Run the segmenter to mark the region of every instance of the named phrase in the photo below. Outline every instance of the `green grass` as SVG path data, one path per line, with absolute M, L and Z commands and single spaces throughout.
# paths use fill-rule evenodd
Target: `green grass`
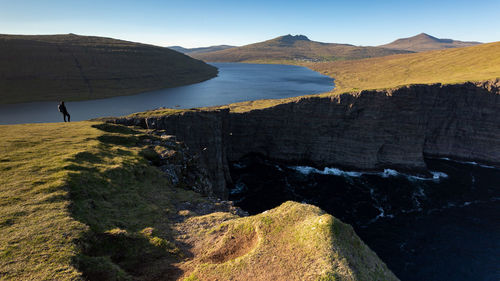
M 173 192 L 170 182 L 166 179 L 141 156 L 143 133 L 118 126 L 87 122 L 0 126 L 0 277 L 4 280 L 71 280 L 83 278 L 114 280 L 125 280 L 169 270 L 169 266 L 149 267 L 147 262 L 165 260 L 167 265 L 180 258 L 179 251 L 173 244 L 167 216 L 173 209 L 173 203 L 199 196 L 187 190 Z
M 206 250 L 194 260 L 194 271 L 184 280 L 213 280 L 217 279 L 222 280 L 398 280 L 368 247 L 363 243 L 350 226 L 312 206 L 293 202 L 286 202 L 280 206 L 261 214 L 249 217 L 234 219 L 223 223 L 206 232 L 205 243 Z M 226 253 L 225 259 L 219 259 L 221 253 Z
M 3 221 L 0 225 L 0 271 L 3 279 L 68 279 L 81 276 L 72 264 L 72 259 L 79 250 L 74 240 L 81 238 L 88 229 L 86 225 L 71 218 L 69 207 L 69 192 L 67 181 L 70 171 L 64 167 L 72 164 L 70 159 L 79 153 L 97 144 L 98 131 L 74 123 L 70 124 L 0 126 L 0 156 L 0 212 Z
M 180 113 L 190 111 L 198 111 L 195 109 L 177 109 L 166 108 L 162 109 L 159 109 L 142 112 L 134 113 L 127 116 L 128 117 L 139 117 L 137 118 L 143 117 L 162 116 L 166 116 Z

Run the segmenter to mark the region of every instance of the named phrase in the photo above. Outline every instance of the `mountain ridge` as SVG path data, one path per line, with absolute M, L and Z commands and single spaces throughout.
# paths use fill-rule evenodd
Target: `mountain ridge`
M 404 53 L 409 53 L 412 51 L 398 50 L 394 50 L 377 47 L 364 47 L 347 44 L 328 43 L 313 41 L 303 35 L 291 35 L 289 34 L 268 40 L 230 49 L 204 53 L 194 54 L 193 57 L 202 60 L 212 62 L 259 62 L 292 61 L 306 61 L 315 62 L 324 61 L 347 60 L 375 57 Z
M 419 52 L 435 50 L 451 48 L 466 47 L 482 44 L 481 42 L 467 41 L 460 41 L 451 39 L 439 38 L 430 35 L 426 33 L 421 33 L 411 37 L 397 39 L 390 43 L 377 46 L 390 49 L 404 50 L 416 52 Z
M 205 47 L 189 48 L 185 48 L 181 46 L 171 46 L 167 47 L 167 48 L 186 54 L 192 54 L 209 52 L 223 50 L 233 48 L 237 46 L 225 45 L 215 45 L 213 46 Z

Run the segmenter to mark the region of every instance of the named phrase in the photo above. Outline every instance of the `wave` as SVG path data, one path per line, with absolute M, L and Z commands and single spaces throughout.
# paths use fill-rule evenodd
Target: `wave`
M 500 169 L 499 167 L 497 167 L 489 165 L 482 164 L 472 161 L 463 161 L 452 159 L 445 157 L 443 158 L 439 158 L 437 159 L 448 161 L 464 164 L 472 165 L 477 166 L 484 168 L 495 169 Z
M 326 167 L 322 170 L 313 167 L 307 166 L 289 166 L 289 168 L 294 170 L 305 175 L 308 175 L 312 173 L 318 174 L 339 176 L 350 177 L 360 177 L 364 175 L 376 175 L 385 178 L 403 176 L 410 180 L 417 180 L 426 181 L 430 180 L 435 181 L 440 181 L 441 179 L 448 178 L 448 176 L 446 173 L 435 171 L 430 171 L 432 177 L 425 177 L 407 174 L 397 171 L 393 169 L 386 169 L 382 172 L 370 172 L 350 171 L 346 171 L 336 168 Z
M 232 164 L 234 168 L 241 169 L 246 168 L 247 166 L 247 165 L 240 163 L 234 163 Z
M 246 192 L 248 190 L 247 186 L 243 183 L 242 182 L 238 182 L 233 189 L 230 190 L 230 194 L 234 195 L 236 194 L 240 194 Z

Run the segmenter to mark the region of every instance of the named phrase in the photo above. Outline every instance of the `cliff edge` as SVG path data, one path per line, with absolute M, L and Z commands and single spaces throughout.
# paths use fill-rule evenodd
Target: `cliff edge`
M 136 124 L 149 128 L 164 130 L 179 137 L 195 152 L 210 171 L 212 193 L 222 197 L 227 195 L 226 183 L 231 182 L 227 164 L 251 153 L 257 153 L 272 159 L 294 163 L 306 163 L 318 166 L 335 166 L 363 170 L 377 170 L 388 168 L 421 172 L 426 172 L 424 156 L 445 157 L 494 164 L 500 163 L 500 79 L 481 82 L 454 84 L 411 85 L 388 90 L 366 91 L 321 97 L 306 97 L 294 99 L 268 108 L 238 112 L 237 104 L 225 109 L 204 109 L 180 111 L 157 117 L 154 111 L 140 117 L 130 117 L 115 119 L 116 123 L 131 125 Z
M 74 122 L 68 123 L 34 124 L 0 126 L 0 275 L 3 280 L 253 280 L 398 280 L 372 250 L 363 243 L 350 226 L 310 205 L 291 202 L 256 216 L 249 216 L 229 202 L 202 196 L 192 190 L 204 190 L 205 172 L 197 164 L 199 159 L 177 138 L 162 131 L 138 130 L 116 125 L 93 122 Z

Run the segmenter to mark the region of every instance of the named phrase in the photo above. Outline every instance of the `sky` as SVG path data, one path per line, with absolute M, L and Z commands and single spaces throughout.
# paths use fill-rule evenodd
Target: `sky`
M 179 0 L 175 1 L 165 0 L 99 0 L 0 0 L 0 34 L 65 34 L 70 33 L 108 37 L 163 46 L 179 45 L 185 47 L 197 47 L 224 44 L 239 46 L 262 41 L 288 34 L 304 34 L 314 41 L 371 46 L 385 44 L 399 38 L 408 37 L 424 32 L 439 38 L 451 38 L 456 40 L 488 42 L 500 41 L 500 0 L 432 0 L 409 1 L 401 0 L 325 1 L 303 0 L 255 0 L 251 1 L 229 0 Z

